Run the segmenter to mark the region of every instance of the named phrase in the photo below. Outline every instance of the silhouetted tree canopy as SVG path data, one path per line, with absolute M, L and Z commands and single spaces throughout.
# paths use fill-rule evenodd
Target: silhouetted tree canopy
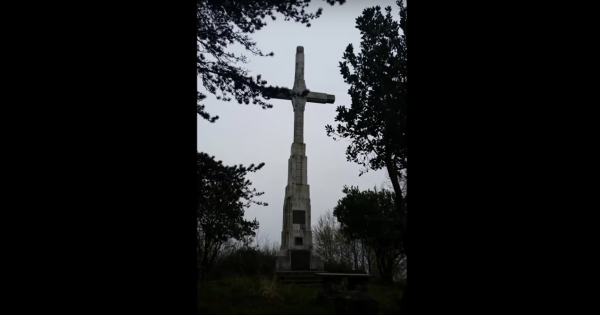
M 352 140 L 346 151 L 347 160 L 365 166 L 360 175 L 370 169 L 375 170 L 386 168 L 396 195 L 398 211 L 405 219 L 406 208 L 406 197 L 403 193 L 401 183 L 406 184 L 407 156 L 407 137 L 406 128 L 407 106 L 407 47 L 406 43 L 407 9 L 400 0 L 395 1 L 400 9 L 400 23 L 393 18 L 390 7 L 385 7 L 385 15 L 379 6 L 367 8 L 356 21 L 356 28 L 360 30 L 361 36 L 360 52 L 356 55 L 353 45 L 349 44 L 344 53 L 340 68 L 344 81 L 350 85 L 351 107 L 338 106 L 335 121 L 339 123 L 335 130 L 330 124 L 325 127 L 328 136 L 350 139 Z M 406 221 L 403 219 L 400 229 L 406 229 Z M 403 34 L 399 34 L 402 28 Z
M 359 191 L 358 187 L 349 187 L 345 186 L 343 190 L 345 196 L 339 200 L 333 212 L 339 223 L 341 232 L 352 240 L 361 240 L 375 252 L 378 267 L 384 281 L 390 285 L 394 268 L 400 263 L 403 248 L 399 229 L 400 219 L 395 202 L 395 192 L 383 189 Z
M 245 178 L 248 173 L 257 171 L 263 167 L 264 163 L 257 165 L 251 164 L 248 168 L 241 165 L 235 166 L 226 166 L 220 161 L 215 160 L 214 156 L 210 156 L 204 153 L 197 153 L 197 221 L 198 235 L 197 235 L 199 262 L 205 272 L 210 269 L 218 252 L 226 241 L 233 239 L 241 240 L 248 237 L 254 237 L 259 225 L 256 220 L 250 221 L 244 219 L 244 210 L 252 204 L 267 206 L 267 204 L 253 199 L 265 193 L 251 188 L 252 182 Z
M 348 160 L 366 166 L 361 174 L 371 169 L 375 170 L 386 167 L 386 157 L 395 165 L 398 171 L 406 168 L 406 61 L 406 36 L 399 33 L 400 24 L 392 18 L 390 6 L 386 8 L 387 15 L 380 13 L 380 6 L 364 9 L 362 16 L 357 19 L 356 25 L 362 34 L 361 51 L 355 55 L 353 44 L 349 44 L 344 53 L 340 68 L 344 81 L 350 85 L 348 92 L 352 102 L 350 107 L 338 106 L 335 120 L 339 123 L 335 131 L 331 125 L 326 126 L 327 135 L 353 139 L 346 152 Z M 402 14 L 406 20 L 406 8 Z
M 261 51 L 248 35 L 267 25 L 266 19 L 276 20 L 276 13 L 283 15 L 285 21 L 290 20 L 310 26 L 310 21 L 321 16 L 322 11 L 321 7 L 312 14 L 305 11 L 312 0 L 266 0 L 244 1 L 222 0 L 197 0 L 197 72 L 204 87 L 209 93 L 216 95 L 218 100 L 229 101 L 234 97 L 238 103 L 259 105 L 264 109 L 273 107 L 268 103 L 264 102 L 261 98 L 268 99 L 275 94 L 287 92 L 286 89 L 275 86 L 267 86 L 267 81 L 262 79 L 260 75 L 253 77 L 249 75 L 249 71 L 237 65 L 248 63 L 247 58 L 243 55 L 236 55 L 226 51 L 228 45 L 239 44 L 252 54 L 258 56 L 273 56 L 273 52 L 265 54 Z M 212 116 L 205 110 L 205 106 L 202 102 L 207 96 L 198 90 L 197 97 L 197 111 L 199 115 L 210 122 L 215 122 L 219 116 Z M 324 0 L 331 5 L 345 3 L 345 0 Z

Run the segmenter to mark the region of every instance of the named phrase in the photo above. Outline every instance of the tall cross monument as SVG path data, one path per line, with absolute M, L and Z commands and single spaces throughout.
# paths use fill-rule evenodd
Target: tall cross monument
M 295 70 L 295 78 L 293 88 L 286 93 L 272 96 L 274 98 L 291 100 L 294 112 L 294 125 L 293 142 L 291 146 L 291 154 L 288 164 L 288 176 L 283 209 L 283 219 L 280 251 L 277 258 L 276 271 L 305 270 L 323 270 L 323 262 L 313 249 L 312 244 L 311 217 L 311 211 L 309 187 L 307 183 L 307 166 L 306 147 L 303 137 L 305 105 L 307 101 L 315 103 L 335 103 L 335 96 L 324 93 L 311 92 L 303 96 L 306 86 L 304 79 L 304 50 L 303 46 L 298 46 L 296 51 Z

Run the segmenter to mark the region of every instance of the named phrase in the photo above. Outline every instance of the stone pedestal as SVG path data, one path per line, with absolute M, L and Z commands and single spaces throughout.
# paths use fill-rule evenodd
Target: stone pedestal
M 276 271 L 324 271 L 324 264 L 322 260 L 318 254 L 313 250 L 294 250 L 284 249 L 279 251 L 276 262 Z
M 311 214 L 310 195 L 310 188 L 307 182 L 307 158 L 305 154 L 305 144 L 294 142 L 291 147 L 291 154 L 288 165 L 288 183 L 285 189 L 285 193 L 281 240 L 281 247 L 277 257 L 276 268 L 277 271 L 324 271 L 324 266 L 323 261 L 312 248 Z

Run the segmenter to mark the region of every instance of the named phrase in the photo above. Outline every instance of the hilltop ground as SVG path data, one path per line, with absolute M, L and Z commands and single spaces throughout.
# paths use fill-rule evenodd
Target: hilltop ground
M 231 277 L 226 279 L 198 284 L 198 314 L 209 315 L 227 315 L 231 314 L 242 315 L 326 315 L 334 315 L 334 302 L 318 297 L 324 290 L 320 287 L 278 286 L 274 280 L 264 277 L 239 277 Z M 401 290 L 399 284 L 392 287 L 385 287 L 372 283 L 368 290 L 369 295 L 379 302 L 379 314 L 398 314 L 397 301 L 401 295 Z

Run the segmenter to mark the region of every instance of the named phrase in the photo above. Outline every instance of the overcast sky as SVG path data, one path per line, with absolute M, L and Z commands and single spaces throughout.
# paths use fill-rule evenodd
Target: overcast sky
M 312 226 L 326 210 L 332 210 L 339 199 L 343 197 L 342 189 L 344 185 L 358 186 L 362 189 L 380 187 L 386 180 L 384 170 L 370 171 L 359 178 L 360 165 L 346 161 L 345 151 L 349 140 L 335 141 L 326 135 L 325 125 L 330 124 L 335 127 L 336 106 L 350 106 L 350 98 L 347 93 L 349 86 L 344 82 L 339 69 L 339 64 L 346 46 L 352 43 L 358 53 L 360 42 L 360 33 L 355 27 L 355 20 L 365 8 L 378 5 L 382 7 L 391 6 L 393 15 L 398 18 L 398 9 L 394 0 L 350 0 L 344 5 L 331 7 L 323 1 L 313 0 L 308 12 L 314 12 L 318 7 L 323 7 L 323 14 L 308 27 L 278 17 L 277 21 L 268 20 L 264 28 L 251 36 L 263 53 L 274 52 L 274 57 L 256 57 L 233 45 L 228 51 L 246 55 L 251 62 L 245 66 L 253 76 L 260 74 L 270 84 L 292 88 L 294 78 L 296 46 L 303 46 L 305 54 L 305 80 L 307 88 L 312 91 L 333 94 L 336 98 L 335 104 L 306 103 L 304 119 L 304 138 L 308 163 L 308 183 L 310 187 Z M 287 168 L 293 136 L 293 111 L 291 101 L 272 99 L 273 108 L 264 110 L 258 105 L 239 105 L 234 99 L 230 102 L 217 101 L 212 94 L 208 97 L 205 101 L 207 111 L 212 115 L 217 115 L 221 118 L 214 124 L 209 123 L 198 116 L 198 151 L 205 152 L 228 165 L 265 163 L 263 169 L 249 176 L 254 188 L 266 193 L 256 200 L 267 202 L 269 206 L 253 206 L 246 211 L 246 219 L 256 218 L 260 224 L 259 237 L 280 244 L 284 195 L 288 172 Z M 199 79 L 199 91 L 205 91 Z

